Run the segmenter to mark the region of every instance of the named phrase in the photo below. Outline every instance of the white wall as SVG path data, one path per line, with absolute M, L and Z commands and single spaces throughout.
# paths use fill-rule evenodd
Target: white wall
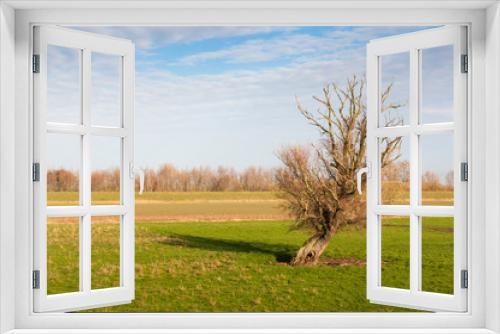
M 488 265 L 485 269 L 486 286 L 490 287 L 486 293 L 486 327 L 496 332 L 500 331 L 499 315 L 500 311 L 500 287 L 494 282 L 499 282 L 500 274 L 500 246 L 499 242 L 500 234 L 500 119 L 500 22 L 500 6 L 496 4 L 488 8 L 486 24 L 486 56 L 485 60 L 486 74 L 486 151 L 487 161 L 485 175 L 487 180 L 485 190 L 485 217 L 487 225 L 486 236 L 486 254 L 496 259 L 496 265 Z
M 15 327 L 14 326 L 14 241 L 14 230 L 12 224 L 14 220 L 14 164 L 15 160 L 14 153 L 14 82 L 9 82 L 9 78 L 14 78 L 14 36 L 14 22 L 15 18 L 14 9 L 0 2 L 0 73 L 3 73 L 0 77 L 0 260 L 0 310 L 0 334 Z

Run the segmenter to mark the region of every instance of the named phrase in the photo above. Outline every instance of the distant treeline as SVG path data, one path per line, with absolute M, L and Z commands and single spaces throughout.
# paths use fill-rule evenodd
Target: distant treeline
M 237 171 L 233 168 L 221 167 L 214 169 L 206 167 L 200 167 L 188 169 L 179 169 L 170 164 L 166 164 L 157 169 L 149 169 L 145 170 L 145 191 L 268 191 L 275 190 L 276 186 L 274 182 L 274 170 L 260 167 L 250 167 L 242 171 Z
M 257 167 L 250 167 L 242 171 L 238 171 L 233 168 L 219 167 L 215 169 L 207 167 L 199 167 L 188 169 L 180 169 L 170 164 L 165 164 L 157 169 L 145 169 L 145 191 L 152 192 L 227 191 L 273 191 L 278 190 L 275 180 L 276 169 Z M 64 169 L 50 169 L 48 173 L 48 191 L 78 191 L 79 185 L 78 172 Z M 91 179 L 93 191 L 107 191 L 111 192 L 119 190 L 120 174 L 119 169 L 93 171 Z M 407 162 L 401 162 L 385 167 L 382 173 L 382 180 L 391 183 L 399 189 L 407 191 L 409 186 L 409 166 Z M 453 173 L 449 172 L 442 181 L 435 172 L 426 171 L 422 177 L 422 186 L 424 190 L 431 191 L 453 190 Z
M 233 168 L 219 167 L 215 169 L 207 167 L 199 167 L 188 169 L 179 169 L 171 164 L 165 164 L 157 169 L 145 169 L 145 191 L 149 192 L 204 191 L 272 191 L 277 189 L 274 180 L 275 170 L 259 167 L 250 167 L 242 171 L 238 171 Z M 48 191 L 78 191 L 79 183 L 78 173 L 70 170 L 62 169 L 52 169 L 48 171 L 47 179 L 48 181 Z M 93 171 L 91 178 L 93 191 L 119 191 L 120 174 L 119 169 Z
M 400 162 L 395 162 L 383 168 L 382 170 L 381 181 L 389 183 L 398 184 L 402 189 L 400 190 L 409 190 L 410 166 L 408 161 L 404 161 Z M 453 189 L 454 179 L 454 175 L 453 171 L 447 172 L 443 179 L 439 177 L 437 173 L 428 170 L 423 172 L 421 178 L 422 186 L 422 190 L 429 191 L 449 191 Z

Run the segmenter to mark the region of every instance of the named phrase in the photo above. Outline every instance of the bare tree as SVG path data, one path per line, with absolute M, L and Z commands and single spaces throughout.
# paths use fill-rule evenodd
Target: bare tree
M 396 204 L 397 200 L 401 193 L 409 191 L 409 186 L 410 170 L 409 161 L 405 160 L 403 161 L 395 161 L 387 165 L 381 169 L 380 174 L 380 178 L 381 196 L 383 204 Z
M 50 169 L 47 173 L 47 189 L 49 192 L 60 191 L 78 191 L 79 183 L 79 176 L 77 171 L 73 171 L 64 169 Z
M 295 227 L 311 231 L 311 236 L 298 251 L 290 264 L 297 265 L 316 264 L 332 238 L 342 225 L 359 221 L 361 197 L 356 194 L 355 179 L 357 171 L 365 165 L 367 122 L 365 100 L 365 81 L 355 76 L 348 80 L 344 88 L 339 87 L 336 83 L 325 86 L 321 97 L 313 97 L 321 107 L 313 112 L 308 110 L 297 100 L 298 110 L 312 126 L 318 130 L 321 136 L 320 142 L 308 148 L 299 146 L 287 147 L 277 153 L 284 166 L 277 171 L 276 178 L 277 184 L 287 202 L 287 207 L 295 219 Z M 383 138 L 381 160 L 383 168 L 400 157 L 401 138 Z M 389 113 L 398 109 L 402 105 L 395 103 L 387 103 L 393 85 L 389 85 L 381 94 L 382 113 Z M 385 120 L 386 125 L 400 124 L 401 120 L 391 116 Z
M 119 189 L 120 181 L 120 170 L 117 168 L 109 168 L 111 169 L 99 170 L 93 171 L 91 175 L 91 185 L 93 191 L 115 191 Z
M 406 159 L 405 161 L 395 161 L 392 163 L 385 166 L 381 172 L 381 177 L 382 181 L 391 181 L 400 183 L 404 183 L 409 181 L 410 173 L 409 163 Z
M 274 171 L 271 169 L 265 169 L 261 167 L 257 167 L 251 166 L 244 170 L 240 175 L 240 179 L 241 187 L 246 191 L 252 191 L 273 190 L 274 175 Z
M 441 190 L 442 187 L 439 176 L 433 171 L 425 171 L 422 176 L 422 188 L 425 190 L 432 191 L 436 191 Z

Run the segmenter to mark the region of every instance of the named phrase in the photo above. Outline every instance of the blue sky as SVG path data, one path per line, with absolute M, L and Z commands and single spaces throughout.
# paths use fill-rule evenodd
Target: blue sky
M 86 27 L 81 29 L 107 35 L 131 39 L 136 46 L 136 166 L 155 168 L 164 163 L 171 163 L 181 168 L 200 166 L 230 166 L 240 170 L 252 165 L 271 167 L 280 166 L 275 154 L 281 147 L 291 144 L 308 144 L 318 140 L 317 132 L 305 122 L 296 109 L 296 97 L 308 108 L 316 108 L 311 96 L 320 94 L 323 86 L 331 82 L 342 83 L 354 74 L 364 77 L 366 45 L 369 40 L 422 29 L 414 27 Z M 95 83 L 104 82 L 103 93 L 93 107 L 104 122 L 113 118 L 105 115 L 115 108 L 116 96 L 112 92 L 113 82 L 112 67 L 107 60 L 99 66 L 96 58 Z M 108 168 L 112 163 L 103 157 L 96 168 Z M 67 103 L 61 98 L 56 104 L 67 107 Z M 405 100 L 404 94 L 398 93 L 395 99 Z M 429 104 L 443 99 L 435 96 Z M 391 81 L 397 79 L 397 67 Z M 57 96 L 68 94 L 57 90 Z M 102 157 L 106 156 L 104 147 Z

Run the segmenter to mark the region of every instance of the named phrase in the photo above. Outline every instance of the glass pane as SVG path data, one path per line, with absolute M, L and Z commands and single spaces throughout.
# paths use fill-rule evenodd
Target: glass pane
M 120 216 L 106 216 L 100 217 L 96 216 L 92 217 L 91 236 L 91 243 L 92 247 L 91 258 L 91 288 L 95 289 L 116 287 L 120 287 Z
M 408 217 L 391 217 L 385 216 L 381 218 L 381 262 L 382 270 L 381 285 L 385 287 L 391 287 L 396 288 L 409 289 L 410 279 L 409 281 L 410 271 L 410 222 Z
M 380 99 L 379 122 L 379 126 L 384 127 L 390 126 L 405 125 L 409 124 L 409 75 L 410 71 L 409 62 L 409 52 L 380 56 L 380 89 L 379 93 Z
M 91 117 L 93 125 L 120 127 L 121 123 L 122 94 L 121 96 L 122 86 L 122 57 L 120 56 L 97 53 L 92 53 L 92 83 L 91 106 Z
M 422 80 L 421 89 L 421 123 L 453 122 L 453 45 L 439 47 L 426 49 L 421 50 L 421 76 Z
M 79 267 L 80 261 L 79 257 L 80 233 L 80 217 L 53 217 L 47 219 L 47 288 L 48 294 L 55 294 L 79 291 Z
M 409 189 L 409 141 L 407 137 L 385 137 L 379 139 L 380 169 L 381 174 L 380 179 L 381 190 L 380 195 L 380 204 L 404 205 L 408 205 L 410 200 Z
M 121 162 L 121 138 L 113 137 L 107 137 L 93 136 L 91 139 L 91 157 L 92 174 L 91 178 L 92 200 L 92 205 L 99 205 L 120 204 L 120 182 L 121 174 L 120 170 Z
M 425 291 L 449 294 L 453 294 L 454 256 L 454 220 L 450 217 L 421 217 L 422 235 L 422 240 L 421 244 L 422 254 L 422 290 Z
M 453 132 L 448 133 L 421 135 L 420 138 L 421 165 L 421 205 L 453 206 L 454 202 L 454 183 L 453 160 Z
M 81 124 L 81 70 L 80 65 L 81 53 L 81 49 L 74 49 L 51 45 L 48 45 L 47 52 L 47 121 L 52 122 Z
M 49 133 L 47 136 L 47 205 L 51 206 L 55 205 L 59 206 L 64 205 L 79 205 L 80 201 L 79 187 L 80 177 L 81 155 L 81 136 L 72 134 L 53 134 Z

